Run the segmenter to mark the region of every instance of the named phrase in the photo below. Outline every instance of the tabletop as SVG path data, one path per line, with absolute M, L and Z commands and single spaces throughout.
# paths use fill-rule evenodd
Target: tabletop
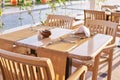
M 29 47 L 29 48 L 37 50 L 36 49 L 39 47 L 43 47 L 51 49 L 60 51 L 65 52 L 69 52 L 70 54 L 74 54 L 78 55 L 87 56 L 93 57 L 94 56 L 99 52 L 112 40 L 112 36 L 101 34 L 97 34 L 94 36 L 89 38 L 87 37 L 81 37 L 81 35 L 78 35 L 76 36 L 72 34 L 73 30 L 67 29 L 57 28 L 53 28 L 55 29 L 51 29 L 51 31 L 52 35 L 48 38 L 42 39 L 40 41 L 37 34 L 27 38 L 16 41 L 15 44 L 18 45 Z

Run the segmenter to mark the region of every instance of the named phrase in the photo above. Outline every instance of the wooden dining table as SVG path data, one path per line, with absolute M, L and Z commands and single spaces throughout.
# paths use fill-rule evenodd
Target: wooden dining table
M 62 63 L 57 62 L 57 60 L 56 59 L 56 63 L 59 63 L 52 66 L 54 66 L 56 75 L 60 74 L 64 74 L 62 76 L 58 76 L 62 78 L 59 80 L 64 80 L 69 76 L 71 72 L 70 69 L 72 65 L 71 66 L 71 62 L 68 56 L 72 54 L 86 57 L 91 58 L 91 59 L 96 57 L 97 54 L 100 53 L 101 50 L 112 41 L 113 37 L 108 35 L 102 34 L 97 34 L 93 36 L 89 37 L 85 37 L 85 35 L 83 34 L 74 35 L 74 30 L 69 29 L 57 28 L 50 29 L 51 33 L 52 33 L 50 37 L 49 38 L 39 39 L 38 34 L 36 30 L 37 29 L 38 31 L 38 28 L 37 28 L 34 30 L 26 29 L 20 30 L 6 34 L 0 35 L 0 39 L 8 40 L 9 41 L 13 41 L 14 45 L 19 46 L 26 47 L 32 50 L 36 50 L 35 51 L 40 47 L 42 47 L 46 49 L 54 50 L 62 52 L 67 56 L 63 57 L 66 59 L 61 58 L 62 54 L 58 56 L 57 57 L 62 60 L 62 59 L 67 61 L 63 61 L 66 66 L 62 71 L 61 67 Z M 55 54 L 51 55 L 54 56 L 54 55 Z M 59 69 L 61 70 L 56 70 Z M 40 28 L 39 30 L 41 30 Z

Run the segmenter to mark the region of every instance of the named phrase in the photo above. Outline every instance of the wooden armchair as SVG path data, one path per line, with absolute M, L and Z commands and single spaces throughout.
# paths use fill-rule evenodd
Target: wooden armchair
M 69 66 L 71 65 L 68 64 L 70 64 L 68 60 L 68 56 L 69 57 L 67 52 L 64 52 L 60 51 L 47 48 L 41 47 L 37 49 L 37 56 L 39 57 L 43 57 L 50 58 L 53 64 L 54 69 L 55 73 L 56 80 L 66 80 L 67 78 L 70 74 L 72 70 L 71 69 Z M 79 75 L 81 79 L 82 80 L 86 79 L 85 78 L 85 76 L 86 70 L 80 75 Z M 69 80 L 74 80 L 78 79 L 74 77 L 75 78 L 71 79 Z M 81 67 L 80 65 L 78 69 Z M 71 59 L 73 58 L 71 57 L 70 57 Z M 77 73 L 76 70 L 75 72 Z M 69 67 L 69 70 L 68 68 Z
M 3 76 L 3 80 L 54 80 L 56 79 L 55 76 L 54 68 L 50 59 L 49 58 L 41 57 L 36 57 L 30 56 L 19 54 L 17 54 L 13 52 L 8 51 L 1 49 L 0 50 L 0 68 L 2 71 Z M 74 72 L 67 80 L 77 80 L 77 78 L 87 70 L 87 67 L 85 66 L 83 66 L 81 67 Z
M 90 10 L 84 10 L 84 24 L 86 24 L 86 20 L 90 19 L 91 20 L 106 20 L 105 12 L 103 11 Z
M 117 37 L 120 37 L 120 12 L 112 12 L 111 15 L 111 21 L 114 22 L 118 23 L 118 27 L 117 34 L 116 33 Z
M 61 15 L 53 15 L 49 14 L 47 17 L 47 19 L 45 23 L 45 26 L 56 27 L 64 28 L 71 29 L 72 27 L 72 25 L 74 18 L 72 17 Z
M 82 60 L 83 63 L 81 63 L 81 59 L 80 60 L 80 64 L 78 60 L 76 61 L 77 60 L 73 60 L 73 66 L 77 67 L 81 64 L 83 65 L 83 64 L 87 66 L 88 66 L 88 70 L 92 71 L 93 74 L 92 79 L 93 80 L 97 80 L 98 70 L 99 65 L 107 62 L 108 64 L 108 73 L 107 73 L 108 75 L 107 80 L 111 80 L 112 63 L 113 51 L 114 46 L 115 48 L 115 43 L 114 45 L 115 41 L 117 28 L 117 23 L 112 22 L 108 21 L 98 20 L 87 20 L 86 22 L 86 26 L 89 28 L 91 33 L 95 33 L 94 32 L 96 33 L 94 34 L 99 33 L 105 34 L 113 36 L 113 39 L 111 43 L 107 46 L 97 55 L 91 60 L 87 59 L 89 60 L 84 59 L 86 60 Z M 73 56 L 78 59 L 79 57 L 77 56 Z

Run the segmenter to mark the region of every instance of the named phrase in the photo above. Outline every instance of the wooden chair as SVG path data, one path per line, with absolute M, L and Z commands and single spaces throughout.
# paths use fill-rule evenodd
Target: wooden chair
M 86 20 L 90 19 L 91 20 L 106 20 L 105 12 L 103 11 L 90 10 L 84 10 L 84 24 L 86 24 Z
M 19 54 L 12 52 L 1 49 L 0 50 L 0 68 L 2 71 L 3 76 L 3 80 L 56 80 L 55 77 L 54 67 L 53 66 L 51 60 L 49 58 L 41 57 L 36 57 L 30 56 Z M 84 75 L 87 69 L 87 67 L 85 66 L 83 66 L 81 67 L 74 72 L 67 80 L 77 80 L 82 73 L 82 76 L 84 72 Z
M 118 23 L 118 29 L 116 35 L 118 37 L 120 37 L 120 12 L 112 12 L 111 15 L 111 21 L 114 22 Z M 119 47 L 120 46 L 119 42 L 117 46 Z
M 56 27 L 64 28 L 71 29 L 72 27 L 72 25 L 74 18 L 72 17 L 61 15 L 53 15 L 49 14 L 47 17 L 47 19 L 45 23 L 45 26 Z
M 96 33 L 94 34 L 99 33 L 105 34 L 113 36 L 113 41 L 107 46 L 97 55 L 96 55 L 94 59 L 90 60 L 86 61 L 88 60 L 82 60 L 83 64 L 82 62 L 82 66 L 84 64 L 85 66 L 85 64 L 87 65 L 89 70 L 92 71 L 93 74 L 92 79 L 93 80 L 97 80 L 98 70 L 99 65 L 107 62 L 108 64 L 108 75 L 107 80 L 111 80 L 112 65 L 113 50 L 113 49 L 115 46 L 115 39 L 117 27 L 117 23 L 112 22 L 108 21 L 100 20 L 89 20 L 85 21 L 87 22 L 86 26 L 89 28 L 91 33 L 94 32 Z M 79 61 L 73 60 L 73 66 L 77 67 L 81 64 L 81 60 L 79 64 Z M 77 58 L 78 60 L 79 56 L 78 59 L 77 56 L 74 57 Z
M 88 27 L 91 33 L 97 33 L 95 34 L 100 33 L 105 34 L 113 36 L 113 39 L 112 44 L 115 43 L 116 36 L 116 32 L 118 28 L 117 27 L 118 24 L 110 21 L 100 20 L 87 20 L 87 24 L 84 26 Z
M 111 10 L 116 9 L 117 9 L 117 6 L 109 5 L 102 5 L 101 8 L 101 10 L 106 9 L 107 9 L 107 8 Z

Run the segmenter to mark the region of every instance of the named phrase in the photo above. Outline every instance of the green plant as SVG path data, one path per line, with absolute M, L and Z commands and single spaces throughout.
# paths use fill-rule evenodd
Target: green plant
M 21 24 L 22 26 L 22 22 L 23 18 L 21 17 L 22 11 L 23 9 L 24 11 L 24 4 L 23 3 L 19 3 L 18 8 L 19 6 L 20 11 L 20 15 L 18 19 L 19 19 Z
M 34 17 L 32 14 L 32 7 L 33 7 L 31 2 L 26 3 L 26 5 L 23 1 L 20 5 L 19 3 L 19 7 L 20 11 L 25 10 L 26 10 L 29 15 L 31 16 L 33 23 L 34 24 L 35 24 Z M 21 18 L 21 11 L 20 14 L 19 20 L 22 20 L 24 18 Z
M 0 10 L 0 28 L 4 29 L 3 28 L 4 24 L 2 21 L 2 13 L 3 11 L 1 7 Z
M 33 23 L 34 24 L 35 24 L 34 17 L 32 14 L 32 7 L 33 7 L 31 3 L 27 3 L 26 5 L 25 3 L 25 8 L 30 16 L 31 16 Z
M 50 4 L 51 12 L 52 12 L 56 10 L 56 4 L 59 4 L 60 8 L 62 5 L 66 7 L 66 0 L 57 0 L 55 1 L 48 2 L 49 6 Z

